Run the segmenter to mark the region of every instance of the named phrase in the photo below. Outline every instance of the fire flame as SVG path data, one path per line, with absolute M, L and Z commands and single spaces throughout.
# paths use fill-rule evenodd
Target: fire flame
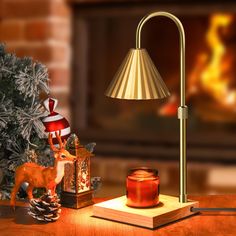
M 226 52 L 227 52 L 226 48 L 221 38 L 220 30 L 227 30 L 233 19 L 233 16 L 228 14 L 213 14 L 210 18 L 210 23 L 209 28 L 206 34 L 206 42 L 210 52 L 202 52 L 197 55 L 196 63 L 192 71 L 189 76 L 189 85 L 187 89 L 186 98 L 188 99 L 193 96 L 194 96 L 203 91 L 206 94 L 217 104 L 235 111 L 236 99 L 236 89 L 231 88 L 232 74 L 231 76 L 229 72 L 232 67 L 231 58 Z M 171 97 L 168 103 L 161 107 L 158 113 L 161 115 L 171 116 L 176 114 L 177 110 L 178 103 L 178 99 L 174 99 Z
M 227 106 L 236 104 L 236 90 L 230 88 L 230 83 L 231 79 L 228 72 L 231 66 L 230 57 L 227 57 L 226 52 L 226 48 L 222 41 L 220 37 L 219 30 L 221 29 L 225 30 L 229 26 L 232 21 L 232 16 L 224 14 L 215 14 L 211 16 L 209 29 L 206 35 L 206 41 L 210 50 L 210 55 L 206 53 L 200 53 L 197 59 L 196 66 L 190 76 L 190 84 L 188 93 L 190 95 L 197 92 L 201 89 L 216 101 L 222 105 Z

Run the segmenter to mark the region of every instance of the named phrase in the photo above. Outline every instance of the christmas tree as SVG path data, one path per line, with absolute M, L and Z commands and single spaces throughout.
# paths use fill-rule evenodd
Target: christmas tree
M 48 160 L 50 160 L 50 153 L 47 154 L 49 158 L 45 157 L 46 145 L 44 127 L 41 118 L 45 116 L 45 110 L 42 105 L 42 101 L 40 97 L 43 93 L 48 95 L 49 91 L 48 83 L 49 81 L 47 69 L 43 64 L 34 61 L 28 57 L 20 58 L 12 54 L 6 52 L 3 44 L 0 44 L 0 199 L 6 199 L 10 197 L 10 192 L 14 182 L 14 172 L 17 166 L 18 166 L 25 162 L 36 162 L 42 165 L 49 165 Z

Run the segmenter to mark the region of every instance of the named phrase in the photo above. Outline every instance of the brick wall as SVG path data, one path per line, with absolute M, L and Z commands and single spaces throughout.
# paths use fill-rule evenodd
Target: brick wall
M 0 41 L 6 43 L 8 51 L 16 53 L 19 56 L 30 56 L 39 61 L 47 65 L 49 70 L 51 95 L 59 99 L 59 103 L 57 111 L 68 118 L 70 118 L 69 109 L 70 77 L 70 69 L 71 47 L 70 43 L 71 17 L 70 7 L 66 4 L 64 0 L 0 0 Z

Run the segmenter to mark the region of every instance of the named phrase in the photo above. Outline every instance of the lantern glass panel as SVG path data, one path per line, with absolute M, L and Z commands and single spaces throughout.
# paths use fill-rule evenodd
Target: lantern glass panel
M 76 193 L 76 185 L 77 187 L 77 193 L 81 193 L 90 190 L 90 157 L 88 157 L 83 160 L 79 160 L 78 163 L 72 163 L 74 164 L 69 163 L 65 165 L 65 171 L 63 185 L 63 191 L 72 193 Z M 76 167 L 77 169 L 77 177 L 76 174 Z M 77 181 L 77 185 L 76 183 Z

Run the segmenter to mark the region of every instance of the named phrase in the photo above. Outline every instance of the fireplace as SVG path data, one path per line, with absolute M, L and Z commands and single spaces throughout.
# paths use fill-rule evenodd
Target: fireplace
M 97 153 L 105 156 L 114 155 L 155 158 L 167 160 L 177 160 L 179 140 L 178 133 L 178 122 L 176 115 L 179 96 L 179 59 L 178 33 L 174 24 L 167 19 L 161 18 L 156 21 L 150 21 L 144 28 L 142 44 L 149 52 L 160 73 L 173 95 L 167 100 L 143 101 L 119 101 L 107 98 L 103 95 L 105 90 L 129 48 L 135 47 L 135 32 L 137 24 L 143 15 L 151 11 L 164 9 L 177 15 L 183 23 L 186 33 L 186 58 L 187 102 L 190 109 L 188 124 L 188 160 L 199 161 L 235 162 L 236 158 L 235 142 L 236 118 L 236 85 L 234 81 L 235 55 L 236 40 L 233 28 L 236 23 L 234 10 L 236 5 L 233 1 L 224 4 L 224 7 L 216 3 L 212 4 L 202 3 L 185 3 L 177 7 L 177 1 L 160 4 L 147 1 L 116 3 L 118 2 L 104 3 L 75 4 L 74 11 L 74 58 L 73 63 L 74 77 L 72 90 L 73 122 L 73 129 L 78 131 L 82 139 L 86 141 L 97 140 Z

